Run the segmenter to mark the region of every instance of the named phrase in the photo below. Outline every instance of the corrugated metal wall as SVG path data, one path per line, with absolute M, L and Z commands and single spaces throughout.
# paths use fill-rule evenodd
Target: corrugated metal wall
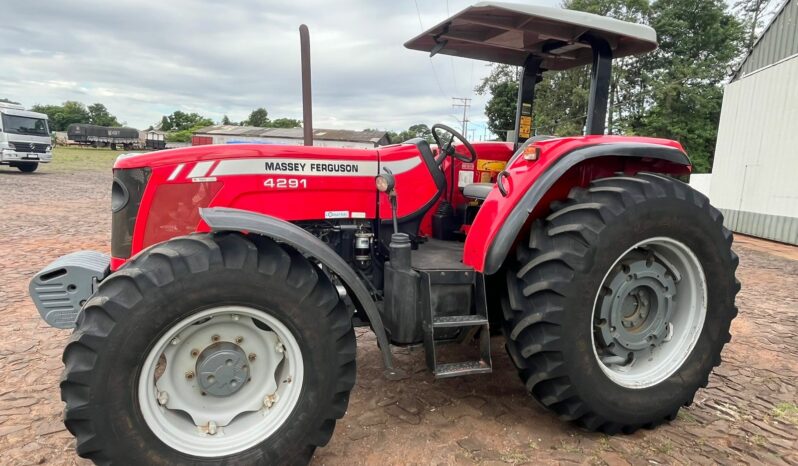
M 745 60 L 737 74 L 735 79 L 739 79 L 750 73 L 798 53 L 798 0 L 788 0 L 788 2 L 763 33 L 760 39 L 755 45 L 749 56 Z
M 710 189 L 710 199 L 724 214 L 727 226 L 735 231 L 798 245 L 798 56 L 732 82 L 725 89 Z

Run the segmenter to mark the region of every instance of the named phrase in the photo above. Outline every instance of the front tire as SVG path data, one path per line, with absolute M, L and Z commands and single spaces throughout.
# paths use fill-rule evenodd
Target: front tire
M 331 437 L 336 420 L 344 415 L 355 378 L 355 341 L 350 315 L 328 277 L 301 254 L 263 237 L 246 237 L 235 233 L 214 235 L 200 234 L 174 239 L 147 249 L 103 282 L 80 314 L 75 331 L 64 353 L 65 370 L 61 388 L 67 429 L 77 437 L 77 453 L 98 463 L 141 464 L 307 464 L 317 446 L 324 446 Z
M 39 163 L 37 162 L 32 162 L 30 163 L 19 163 L 15 165 L 17 169 L 24 173 L 31 173 L 37 170 Z
M 564 202 L 554 204 L 550 216 L 533 224 L 528 244 L 518 246 L 516 260 L 507 274 L 509 299 L 505 302 L 504 323 L 508 351 L 531 395 L 561 418 L 604 433 L 630 432 L 674 419 L 681 406 L 691 403 L 697 390 L 707 385 L 712 368 L 720 364 L 721 349 L 730 340 L 729 327 L 737 312 L 733 302 L 740 285 L 733 276 L 739 260 L 731 250 L 732 234 L 722 226 L 722 215 L 710 205 L 706 197 L 677 180 L 652 174 L 594 180 L 587 189 L 574 188 Z

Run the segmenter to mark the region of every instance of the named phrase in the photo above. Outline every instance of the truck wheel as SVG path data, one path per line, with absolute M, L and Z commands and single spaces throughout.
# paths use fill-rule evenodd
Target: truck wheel
M 324 446 L 331 437 L 336 420 L 344 415 L 355 378 L 355 341 L 350 315 L 328 277 L 300 253 L 262 237 L 248 237 L 233 233 L 216 235 L 200 234 L 174 239 L 146 250 L 104 281 L 84 306 L 63 357 L 65 369 L 61 387 L 67 429 L 75 435 L 78 455 L 100 463 L 139 464 L 307 464 L 317 446 Z
M 698 388 L 707 386 L 710 371 L 721 362 L 720 351 L 730 339 L 729 327 L 737 312 L 734 301 L 740 283 L 733 276 L 739 260 L 731 250 L 732 234 L 722 226 L 722 215 L 710 205 L 706 197 L 677 180 L 653 174 L 597 179 L 587 188 L 574 188 L 564 202 L 554 204 L 552 214 L 532 226 L 529 243 L 518 246 L 516 264 L 508 274 L 508 296 L 505 323 L 508 352 L 519 370 L 520 377 L 533 397 L 564 420 L 574 421 L 586 428 L 611 434 L 652 427 L 674 418 L 681 406 L 691 403 Z
M 38 162 L 34 162 L 32 163 L 21 163 L 14 165 L 22 172 L 27 173 L 31 173 L 37 170 L 38 166 Z

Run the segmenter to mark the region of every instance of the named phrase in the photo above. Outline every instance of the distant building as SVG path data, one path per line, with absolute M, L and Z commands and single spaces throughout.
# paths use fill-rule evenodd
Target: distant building
M 710 201 L 723 212 L 725 225 L 736 232 L 798 245 L 798 123 L 798 0 L 787 0 L 761 35 L 736 72 L 732 82 L 725 88 L 711 179 L 699 182 L 709 191 Z
M 256 143 L 294 145 L 303 145 L 303 128 L 265 128 L 245 126 L 225 125 L 214 125 L 196 131 L 192 137 L 192 145 L 243 143 Z M 372 148 L 390 143 L 386 131 L 365 131 L 314 129 L 313 138 L 315 146 L 354 148 Z

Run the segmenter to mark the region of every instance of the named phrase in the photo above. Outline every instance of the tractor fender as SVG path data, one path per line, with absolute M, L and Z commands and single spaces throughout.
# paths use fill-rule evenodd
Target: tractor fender
M 484 265 L 484 273 L 488 275 L 496 273 L 502 265 L 517 237 L 530 215 L 543 197 L 557 181 L 564 174 L 571 168 L 584 161 L 603 157 L 642 158 L 660 160 L 684 166 L 689 170 L 691 163 L 684 151 L 674 147 L 652 143 L 634 142 L 619 142 L 612 143 L 582 146 L 564 154 L 548 167 L 523 195 L 519 202 L 515 205 L 487 249 Z
M 351 267 L 331 248 L 309 232 L 291 223 L 268 215 L 232 208 L 213 207 L 200 209 L 200 215 L 211 231 L 235 231 L 259 234 L 288 245 L 305 255 L 313 257 L 325 266 L 339 278 L 350 292 L 355 305 L 365 312 L 369 319 L 383 357 L 386 378 L 397 379 L 404 377 L 400 369 L 395 367 L 387 335 L 378 310 L 367 289 Z

